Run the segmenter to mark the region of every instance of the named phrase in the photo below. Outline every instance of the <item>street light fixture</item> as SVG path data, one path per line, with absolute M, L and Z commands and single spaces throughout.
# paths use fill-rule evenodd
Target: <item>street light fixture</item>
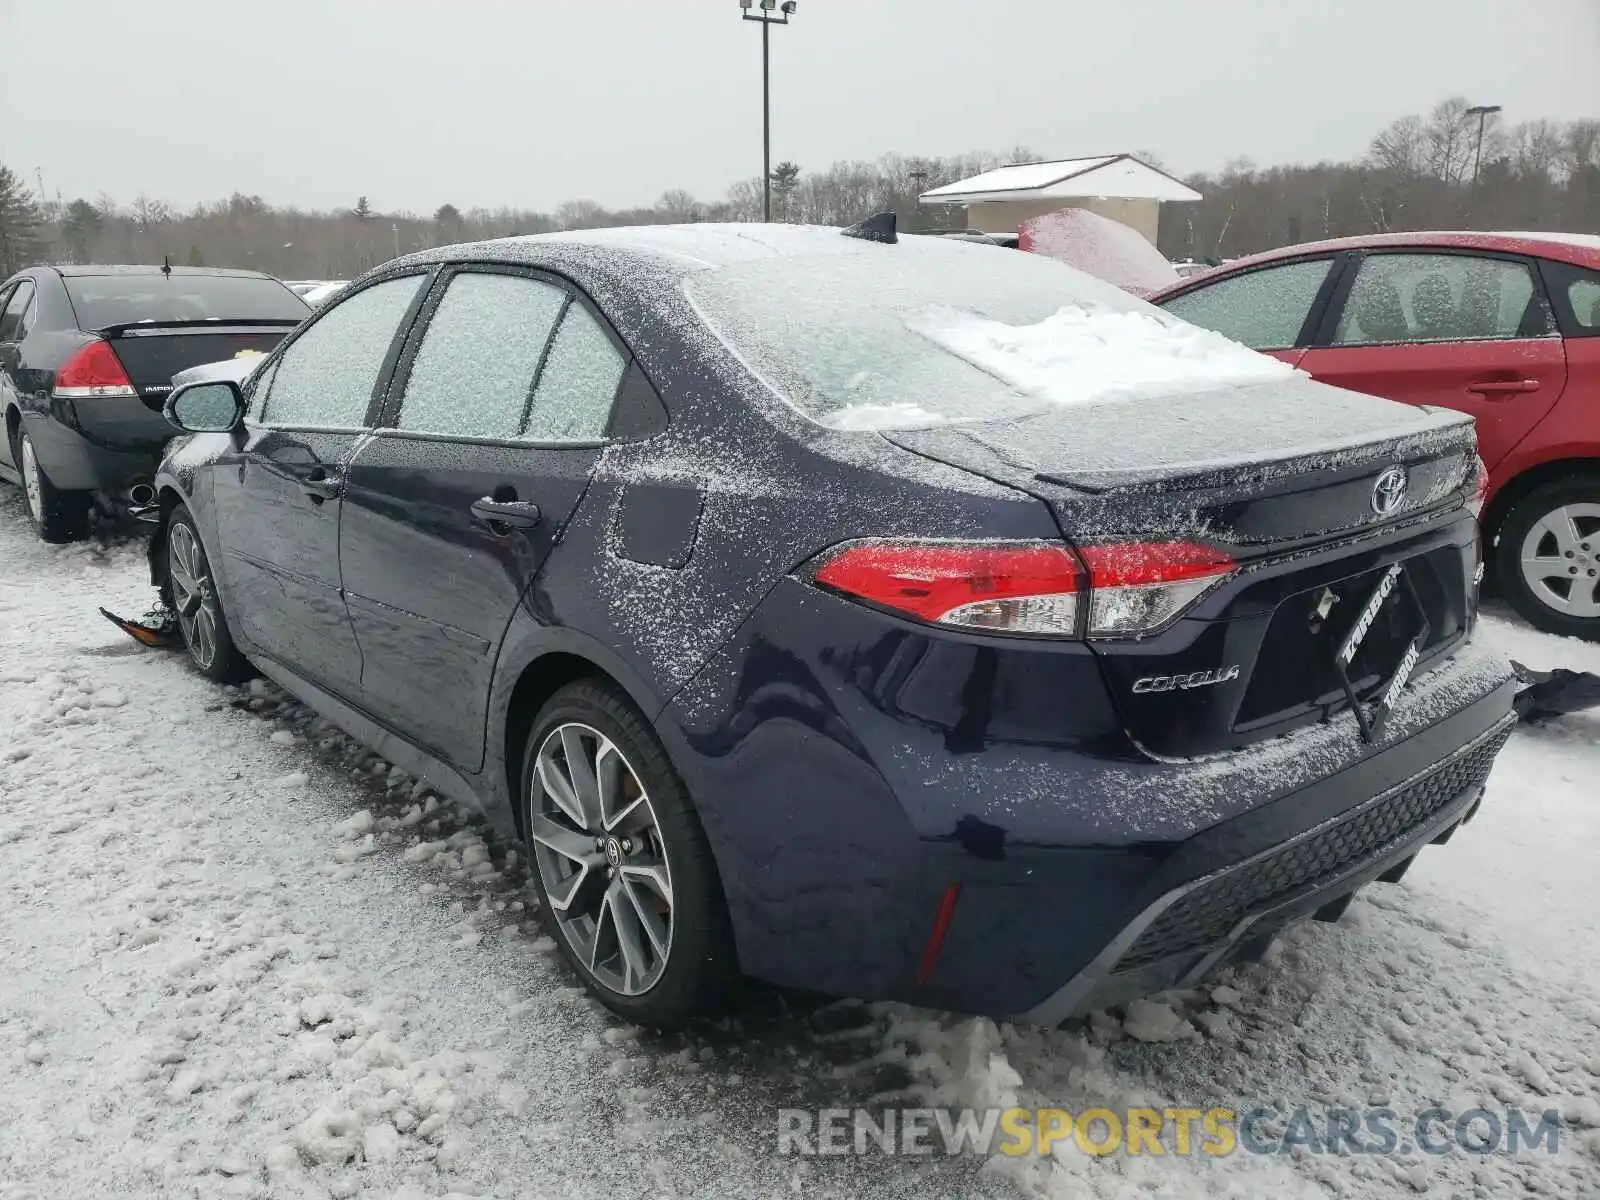
M 1473 179 L 1472 189 L 1476 190 L 1481 162 L 1481 153 L 1487 117 L 1502 112 L 1502 105 L 1478 105 L 1467 108 L 1465 115 L 1469 117 L 1476 116 L 1478 120 L 1478 127 L 1475 151 Z
M 798 9 L 797 0 L 759 0 L 759 11 L 751 11 L 756 7 L 752 0 L 740 0 L 743 20 L 759 22 L 762 26 L 763 126 L 763 222 L 771 222 L 770 101 L 770 29 L 772 25 L 787 25 Z

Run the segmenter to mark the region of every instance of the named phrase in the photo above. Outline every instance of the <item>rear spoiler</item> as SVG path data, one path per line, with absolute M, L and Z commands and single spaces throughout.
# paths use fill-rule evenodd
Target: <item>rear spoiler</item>
M 233 332 L 280 328 L 289 329 L 300 325 L 300 320 L 288 318 L 240 318 L 236 319 L 207 318 L 201 319 L 145 320 L 103 326 L 91 332 L 108 339 L 145 334 Z

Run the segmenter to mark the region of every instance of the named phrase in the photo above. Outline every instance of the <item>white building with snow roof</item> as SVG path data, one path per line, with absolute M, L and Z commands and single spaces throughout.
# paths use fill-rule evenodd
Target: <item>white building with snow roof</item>
M 1199 201 L 1202 195 L 1177 179 L 1131 155 L 1117 154 L 1102 156 L 1006 166 L 921 193 L 922 204 L 961 205 L 967 210 L 967 228 L 992 233 L 1016 233 L 1023 221 L 1065 208 L 1083 209 L 1133 227 L 1154 245 L 1158 240 L 1160 205 Z

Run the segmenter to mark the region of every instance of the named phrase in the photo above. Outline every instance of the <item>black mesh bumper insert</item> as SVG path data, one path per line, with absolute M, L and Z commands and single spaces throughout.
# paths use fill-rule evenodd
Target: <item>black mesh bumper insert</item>
M 1510 726 L 1456 758 L 1407 783 L 1393 793 L 1343 819 L 1216 878 L 1179 898 L 1155 918 L 1115 967 L 1119 972 L 1179 954 L 1208 949 L 1224 939 L 1244 917 L 1315 891 L 1345 873 L 1405 842 L 1406 838 L 1463 793 L 1482 784 L 1510 732 Z

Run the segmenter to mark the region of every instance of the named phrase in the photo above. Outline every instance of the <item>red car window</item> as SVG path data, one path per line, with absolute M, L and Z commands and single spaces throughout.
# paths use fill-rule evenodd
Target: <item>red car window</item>
M 1498 340 L 1547 334 L 1552 326 L 1528 265 L 1518 261 L 1453 254 L 1373 254 L 1362 259 L 1332 341 L 1337 346 L 1476 340 Z

